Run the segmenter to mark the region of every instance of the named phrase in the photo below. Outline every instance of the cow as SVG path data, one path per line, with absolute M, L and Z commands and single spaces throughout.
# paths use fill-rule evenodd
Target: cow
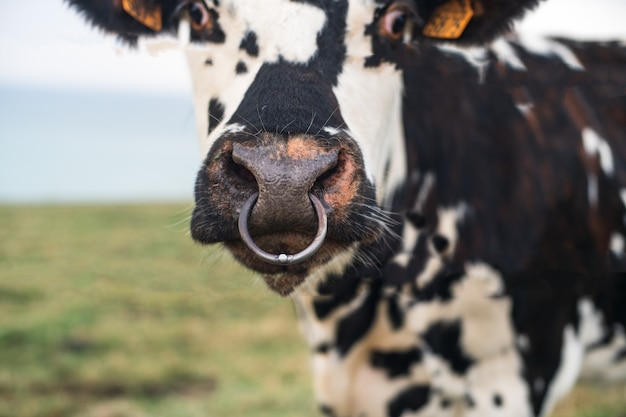
M 539 2 L 535 0 L 65 0 L 93 24 L 133 46 L 140 39 L 163 35 L 177 36 L 185 50 L 192 76 L 194 105 L 203 158 L 195 186 L 195 206 L 191 221 L 191 237 L 201 244 L 222 243 L 238 262 L 262 275 L 270 290 L 292 299 L 311 352 L 314 392 L 321 414 L 334 417 L 501 416 L 514 417 L 547 416 L 580 377 L 613 382 L 626 380 L 626 253 L 626 44 L 618 42 L 588 43 L 558 38 L 530 40 L 511 32 L 511 23 Z

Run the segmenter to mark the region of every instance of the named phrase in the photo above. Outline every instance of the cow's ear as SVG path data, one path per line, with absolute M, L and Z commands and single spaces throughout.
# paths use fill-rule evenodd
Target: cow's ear
M 65 0 L 69 5 L 80 12 L 93 25 L 107 32 L 117 34 L 121 39 L 134 44 L 139 36 L 152 36 L 162 32 L 176 32 L 178 20 L 176 15 L 177 5 L 181 4 L 179 0 Z
M 514 20 L 523 16 L 524 12 L 536 6 L 542 0 L 416 0 L 417 12 L 425 23 L 418 36 L 428 38 L 468 44 L 477 44 L 487 42 L 510 29 Z

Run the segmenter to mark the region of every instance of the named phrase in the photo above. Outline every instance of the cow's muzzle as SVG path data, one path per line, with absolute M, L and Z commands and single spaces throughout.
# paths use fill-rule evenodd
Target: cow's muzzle
M 370 242 L 379 237 L 382 231 L 376 215 L 374 188 L 366 178 L 362 156 L 354 141 L 347 137 L 326 137 L 307 135 L 283 136 L 264 133 L 250 139 L 250 135 L 235 134 L 223 137 L 214 144 L 198 177 L 196 185 L 196 206 L 192 217 L 191 230 L 194 240 L 203 243 L 223 242 L 237 260 L 246 266 L 262 274 L 271 288 L 284 296 L 301 284 L 313 269 L 326 264 L 347 251 L 357 242 Z

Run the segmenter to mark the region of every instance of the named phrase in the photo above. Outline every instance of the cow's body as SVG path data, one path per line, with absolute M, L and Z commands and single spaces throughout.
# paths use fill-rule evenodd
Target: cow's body
M 200 243 L 224 242 L 239 261 L 262 273 L 271 289 L 294 298 L 304 334 L 311 347 L 316 398 L 323 414 L 336 417 L 465 416 L 547 416 L 558 399 L 565 395 L 581 374 L 606 380 L 626 379 L 626 277 L 615 273 L 623 270 L 626 202 L 626 47 L 619 43 L 587 44 L 558 40 L 529 41 L 499 39 L 485 47 L 460 48 L 422 40 L 407 49 L 404 45 L 435 7 L 428 2 L 322 1 L 267 1 L 188 2 L 192 44 L 188 49 L 199 133 L 207 156 L 198 177 L 192 234 Z M 508 18 L 521 12 L 517 2 L 472 1 L 479 13 L 459 42 L 483 41 L 502 29 L 490 7 Z M 329 222 L 324 244 L 301 263 L 278 260 L 305 248 L 323 218 Z M 92 16 L 93 21 L 130 39 L 147 31 L 145 18 L 135 16 L 136 22 L 114 8 L 133 24 L 125 30 Z M 240 237 L 242 209 L 252 236 L 265 251 L 276 254 L 276 265 L 266 262 Z M 166 23 L 180 20 L 178 1 L 160 1 Z
M 626 277 L 612 274 L 623 267 L 624 202 L 619 199 L 625 165 L 618 150 L 626 142 L 624 89 L 626 73 L 583 73 L 598 64 L 593 55 L 626 63 L 626 51 L 619 44 L 553 44 L 552 54 L 531 52 L 522 43 L 500 40 L 490 49 L 460 52 L 438 47 L 422 51 L 413 69 L 406 73 L 405 123 L 411 180 L 397 200 L 410 212 L 402 226 L 400 246 L 392 248 L 380 267 L 349 270 L 324 282 L 316 298 L 301 292 L 296 298 L 304 331 L 312 348 L 316 392 L 322 409 L 335 416 L 497 416 L 548 415 L 556 401 L 568 392 L 580 374 L 614 380 L 626 377 L 625 299 Z M 572 54 L 565 57 L 557 55 L 559 45 Z

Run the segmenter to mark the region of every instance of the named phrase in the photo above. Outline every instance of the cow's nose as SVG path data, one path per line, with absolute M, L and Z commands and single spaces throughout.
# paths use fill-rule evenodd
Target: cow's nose
M 258 189 L 258 197 L 249 219 L 250 232 L 254 234 L 289 232 L 315 233 L 318 223 L 317 216 L 311 201 L 309 194 L 320 179 L 330 174 L 339 162 L 339 151 L 335 148 L 324 148 L 310 145 L 310 141 L 301 140 L 296 138 L 288 141 L 276 141 L 272 143 L 233 143 L 232 158 L 233 162 L 250 173 L 256 181 Z

